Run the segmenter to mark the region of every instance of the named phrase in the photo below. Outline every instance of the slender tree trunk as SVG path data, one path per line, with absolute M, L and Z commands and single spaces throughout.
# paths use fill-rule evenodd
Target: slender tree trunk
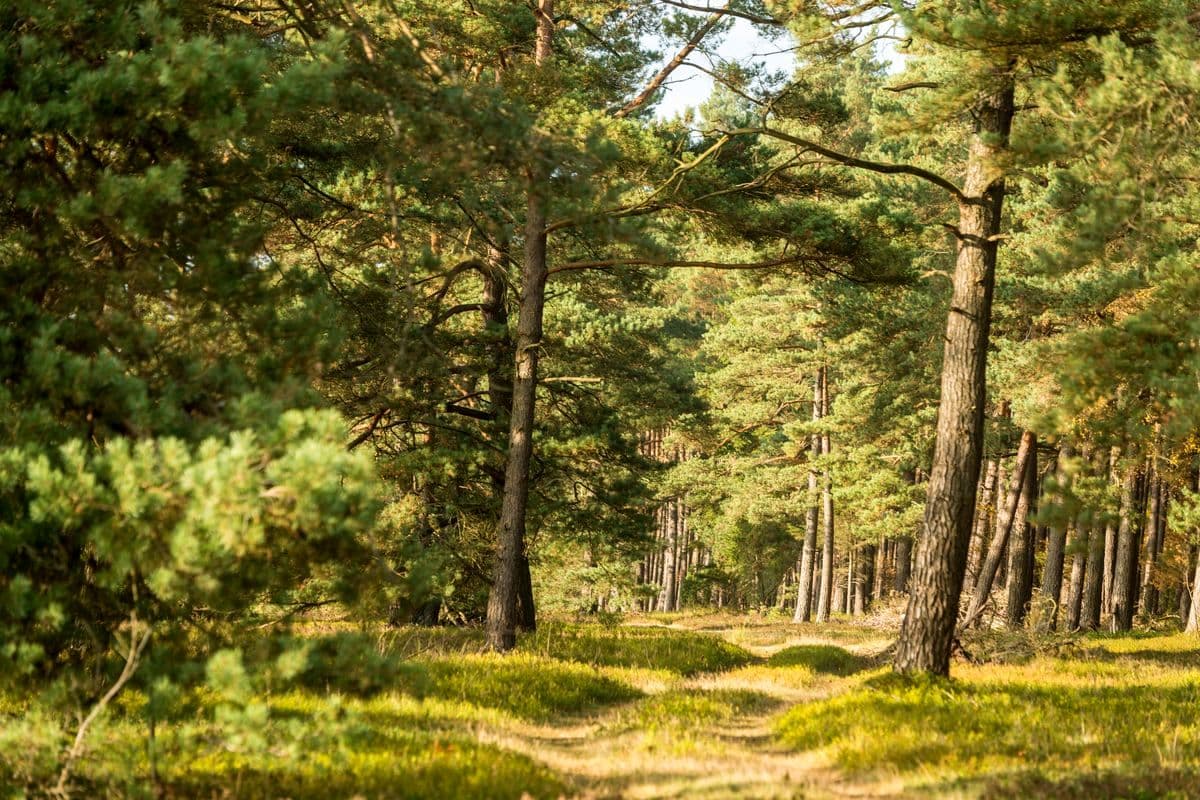
M 529 493 L 529 471 L 532 458 L 538 361 L 542 334 L 546 283 L 548 275 L 545 197 L 548 170 L 535 145 L 527 173 L 528 186 L 526 202 L 525 239 L 514 368 L 513 394 L 503 500 L 497 534 L 497 557 L 488 604 L 486 634 L 488 647 L 501 653 L 515 646 L 518 599 L 525 546 L 526 513 Z M 554 29 L 553 0 L 538 0 L 535 63 L 540 67 L 550 58 Z
M 1194 563 L 1190 591 L 1181 603 L 1181 610 L 1185 601 L 1187 606 L 1185 632 L 1195 634 L 1200 632 L 1200 549 L 1193 545 L 1189 550 L 1192 557 L 1190 563 Z
M 973 586 L 977 580 L 987 542 L 987 532 L 993 524 L 999 506 L 1002 489 L 1001 472 L 1001 459 L 989 459 L 986 464 L 985 474 L 982 486 L 983 490 L 982 502 L 978 503 L 972 538 L 967 576 L 968 585 Z
M 1009 536 L 1017 516 L 1021 499 L 1026 483 L 1026 475 L 1035 456 L 1036 446 L 1036 437 L 1031 431 L 1025 431 L 1022 436 L 1015 461 L 1006 499 L 1003 507 L 998 507 L 995 531 L 975 585 L 973 595 L 963 623 L 964 627 L 972 625 L 979 619 L 991 593 L 992 586 L 1004 554 Z
M 818 601 L 817 622 L 827 622 L 830 617 L 834 577 L 834 529 L 832 487 L 832 480 L 828 462 L 823 469 L 822 494 L 823 535 L 822 540 L 822 568 Z M 828 376 L 826 367 L 822 366 L 819 371 L 822 419 L 828 415 L 829 407 Z M 831 451 L 831 442 L 829 434 L 820 435 L 822 455 L 828 456 Z
M 1064 523 L 1050 528 L 1047 540 L 1046 557 L 1040 591 L 1044 611 L 1039 621 L 1040 628 L 1045 631 L 1053 630 L 1057 627 L 1058 607 L 1062 590 L 1067 527 Z M 1061 504 L 1064 486 L 1067 480 L 1066 460 L 1073 456 L 1073 450 L 1068 443 L 1060 450 L 1055 471 L 1056 486 L 1052 500 L 1055 504 Z
M 1103 568 L 1103 582 L 1101 600 L 1101 607 L 1102 617 L 1111 614 L 1112 610 L 1111 606 L 1117 546 L 1118 528 L 1116 524 L 1109 523 L 1105 529 L 1105 536 Z M 1110 458 L 1110 481 L 1115 483 L 1118 479 L 1117 470 L 1117 462 L 1119 455 L 1119 448 L 1112 447 Z
M 818 475 L 815 467 L 815 461 L 819 458 L 823 448 L 820 435 L 815 433 L 811 436 L 811 458 L 814 464 L 808 471 L 808 490 L 809 504 L 806 511 L 806 527 L 800 565 L 796 607 L 793 622 L 809 622 L 812 615 L 812 600 L 816 555 L 818 540 L 819 510 L 817 503 Z M 822 380 L 819 372 L 814 378 L 812 419 L 815 423 L 821 419 L 822 407 Z
M 1021 495 L 1012 525 L 1009 543 L 1009 566 L 1007 586 L 1006 623 L 1011 628 L 1020 628 L 1024 622 L 1032 592 L 1033 579 L 1034 529 L 1030 522 L 1031 513 L 1035 508 L 1038 486 L 1036 441 L 1031 447 Z
M 1071 571 L 1066 603 L 1065 618 L 1066 631 L 1075 631 L 1079 629 L 1087 561 L 1087 548 L 1092 532 L 1091 527 L 1075 523 L 1069 549 L 1073 551 Z
M 1136 540 L 1141 528 L 1134 523 L 1134 505 L 1138 476 L 1136 466 L 1131 462 L 1127 468 L 1122 485 L 1119 524 L 1117 534 L 1116 560 L 1112 581 L 1112 630 L 1117 631 L 1127 631 L 1131 629 L 1133 617 L 1133 581 L 1135 573 Z
M 1146 619 L 1150 619 L 1157 613 L 1158 591 L 1154 584 L 1156 562 L 1160 547 L 1159 536 L 1161 528 L 1160 519 L 1163 502 L 1163 483 L 1155 469 L 1149 486 L 1148 508 L 1145 537 L 1146 545 L 1143 560 L 1143 567 L 1140 585 L 1140 614 Z
M 1106 603 L 1104 596 L 1104 577 L 1108 560 L 1107 548 L 1110 537 L 1109 530 L 1113 526 L 1106 522 L 1103 528 L 1097 523 L 1092 526 L 1088 542 L 1088 553 L 1080 618 L 1080 628 L 1084 630 L 1095 630 L 1099 628 Z M 1108 481 L 1112 481 L 1115 474 L 1118 450 L 1110 447 L 1107 457 L 1107 468 L 1103 462 L 1103 454 L 1096 453 L 1095 474 L 1106 474 Z M 1115 541 L 1115 531 L 1111 538 Z
M 903 536 L 896 541 L 896 569 L 894 585 L 896 593 L 903 593 L 908 591 L 908 585 L 911 573 L 913 541 L 909 536 Z
M 922 672 L 947 676 L 974 514 L 983 440 L 986 396 L 986 364 L 998 242 L 1004 193 L 1003 175 L 999 163 L 1007 146 L 1014 110 L 1012 78 L 1002 78 L 1004 85 L 993 94 L 981 98 L 974 111 L 976 128 L 970 144 L 957 232 L 958 247 L 951 304 L 946 329 L 936 439 L 921 541 L 919 545 L 913 585 L 894 657 L 894 668 L 901 672 Z
M 664 558 L 663 581 L 659 604 L 659 609 L 668 612 L 676 610 L 675 603 L 675 585 L 679 513 L 678 499 L 672 499 L 668 501 L 666 514 L 667 518 L 667 539 L 664 549 Z

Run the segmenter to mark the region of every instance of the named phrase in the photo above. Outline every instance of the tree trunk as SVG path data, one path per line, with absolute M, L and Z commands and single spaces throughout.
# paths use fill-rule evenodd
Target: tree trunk
M 911 573 L 913 541 L 910 537 L 904 536 L 896 540 L 896 569 L 894 585 L 896 593 L 903 593 L 908 591 L 908 585 Z
M 679 506 L 677 499 L 670 499 L 667 504 L 666 516 L 667 520 L 667 537 L 664 550 L 663 582 L 658 606 L 659 610 L 668 612 L 676 610 L 675 601 L 675 585 L 678 538 Z
M 1092 532 L 1091 528 L 1075 523 L 1069 549 L 1073 551 L 1070 581 L 1067 594 L 1065 617 L 1066 630 L 1075 631 L 1079 629 L 1087 561 L 1087 548 Z
M 822 568 L 818 601 L 817 622 L 827 622 L 830 616 L 834 578 L 834 528 L 832 490 L 832 480 L 828 463 L 823 468 L 822 495 L 823 534 L 822 539 Z M 819 371 L 819 377 L 822 419 L 829 414 L 829 400 L 827 367 L 822 366 Z M 822 455 L 828 456 L 831 451 L 831 442 L 829 434 L 820 435 Z
M 1111 603 L 1112 599 L 1114 574 L 1116 559 L 1118 528 L 1116 524 L 1108 523 L 1105 529 L 1103 571 L 1103 580 L 1101 600 L 1101 616 L 1111 614 L 1112 610 Z M 1110 452 L 1110 481 L 1114 482 L 1118 481 L 1117 470 L 1117 460 L 1119 456 L 1119 448 L 1113 447 Z
M 799 572 L 799 583 L 797 593 L 797 603 L 793 622 L 809 622 L 812 615 L 812 599 L 818 534 L 819 510 L 817 503 L 818 478 L 815 463 L 823 449 L 820 435 L 815 433 L 811 436 L 811 457 L 814 463 L 808 472 L 808 490 L 809 504 L 807 508 L 805 534 Z M 812 419 L 815 423 L 821 419 L 822 407 L 822 397 L 821 376 L 819 372 L 814 378 Z
M 1047 631 L 1055 630 L 1057 626 L 1058 608 L 1062 590 L 1067 531 L 1066 523 L 1050 527 L 1047 539 L 1046 556 L 1039 595 L 1043 606 L 1039 624 L 1041 630 Z M 1055 471 L 1055 480 L 1056 484 L 1051 501 L 1057 505 L 1062 502 L 1067 475 L 1065 461 L 1073 456 L 1073 449 L 1067 444 L 1060 450 Z
M 1163 503 L 1163 483 L 1155 470 L 1149 487 L 1148 508 L 1145 538 L 1146 545 L 1143 560 L 1143 567 L 1140 585 L 1140 613 L 1143 618 L 1150 619 L 1157 613 L 1158 599 L 1158 591 L 1154 583 L 1156 562 L 1160 547 L 1159 535 L 1161 530 L 1160 521 Z
M 981 98 L 974 111 L 975 132 L 971 140 L 962 199 L 959 204 L 958 245 L 951 304 L 946 328 L 936 438 L 924 522 L 913 583 L 894 658 L 894 669 L 904 673 L 919 672 L 947 675 L 973 520 L 982 450 L 986 396 L 986 363 L 998 242 L 1004 193 L 1003 175 L 998 164 L 1006 149 L 1014 111 L 1012 78 L 1004 78 L 1004 85 L 993 94 Z
M 525 529 L 529 487 L 529 471 L 532 458 L 539 349 L 541 343 L 546 283 L 548 275 L 545 191 L 549 171 L 534 146 L 531 162 L 527 169 L 528 188 L 526 202 L 525 239 L 514 367 L 513 394 L 503 500 L 497 534 L 497 557 L 487 611 L 486 637 L 488 648 L 502 652 L 510 650 L 515 644 L 521 566 L 525 553 Z M 554 26 L 553 0 L 538 0 L 535 63 L 541 67 L 550 56 Z M 528 614 L 534 612 L 530 603 Z
M 1193 634 L 1200 633 L 1200 557 L 1196 557 L 1190 595 L 1189 602 L 1189 608 L 1184 632 Z
M 1030 521 L 1031 514 L 1035 509 L 1038 486 L 1038 475 L 1036 442 L 1031 449 L 1020 498 L 1012 525 L 1009 544 L 1009 565 L 1007 585 L 1006 622 L 1011 629 L 1023 626 L 1032 592 L 1033 580 L 1034 528 Z
M 1083 630 L 1095 630 L 1099 628 L 1105 604 L 1103 589 L 1107 558 L 1107 546 L 1111 524 L 1105 523 L 1103 528 L 1097 523 L 1091 527 L 1088 543 L 1088 551 L 1079 627 Z M 1095 474 L 1106 474 L 1110 482 L 1115 474 L 1117 453 L 1116 448 L 1109 448 L 1107 470 L 1104 466 L 1101 453 L 1096 455 Z
M 1140 533 L 1140 526 L 1135 525 L 1134 506 L 1138 475 L 1136 466 L 1131 462 L 1127 468 L 1122 485 L 1119 524 L 1117 532 L 1116 558 L 1112 580 L 1112 631 L 1127 631 L 1131 629 L 1133 617 L 1133 581 L 1135 576 L 1136 538 Z
M 964 627 L 972 625 L 979 619 L 991 593 L 992 586 L 1004 554 L 1009 536 L 1018 512 L 1031 462 L 1035 461 L 1036 437 L 1031 431 L 1025 431 L 1022 435 L 1004 505 L 997 510 L 996 528 L 974 588 L 973 596 L 963 623 Z
M 976 518 L 969 549 L 970 553 L 967 574 L 967 584 L 973 586 L 978 578 L 987 541 L 987 532 L 993 523 L 999 506 L 1002 489 L 1000 477 L 1002 473 L 1001 459 L 988 459 L 982 486 L 983 490 L 982 502 L 977 503 Z

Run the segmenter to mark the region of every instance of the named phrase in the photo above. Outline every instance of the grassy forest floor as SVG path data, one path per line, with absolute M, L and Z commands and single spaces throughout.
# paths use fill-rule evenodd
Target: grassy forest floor
M 157 724 L 154 765 L 162 796 L 227 798 L 448 797 L 722 798 L 727 797 L 1200 797 L 1200 640 L 1173 634 L 1032 638 L 1023 634 L 988 634 L 966 643 L 977 663 L 956 662 L 953 681 L 899 681 L 885 667 L 896 619 L 795 626 L 779 618 L 701 614 L 637 616 L 612 625 L 550 622 L 520 642 L 518 653 L 504 658 L 481 654 L 481 632 L 465 629 L 408 629 L 373 637 L 325 623 L 311 625 L 309 658 L 288 690 L 244 696 L 238 704 L 203 691 L 175 701 L 173 719 Z M 92 731 L 76 773 L 87 796 L 149 796 L 145 696 L 130 690 Z M 36 746 L 37 708 L 11 697 L 0 708 L 8 780 L 29 785 L 54 774 L 50 763 L 40 765 Z

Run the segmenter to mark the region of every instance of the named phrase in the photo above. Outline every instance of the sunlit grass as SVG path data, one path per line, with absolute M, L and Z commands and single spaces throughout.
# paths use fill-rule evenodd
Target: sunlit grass
M 779 719 L 776 732 L 782 742 L 798 750 L 822 749 L 838 767 L 852 774 L 899 773 L 927 791 L 967 788 L 986 795 L 1160 797 L 1191 787 L 1180 797 L 1194 793 L 1200 773 L 1200 669 L 1196 656 L 1197 643 L 1175 637 L 1091 639 L 1066 655 L 1038 655 L 1016 664 L 956 665 L 954 681 L 930 680 L 914 681 L 877 673 L 832 699 L 794 708 Z

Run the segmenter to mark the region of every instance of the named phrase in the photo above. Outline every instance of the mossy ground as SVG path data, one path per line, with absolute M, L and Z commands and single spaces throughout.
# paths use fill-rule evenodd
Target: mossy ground
M 235 710 L 215 692 L 195 692 L 155 728 L 154 760 L 163 797 L 307 798 L 802 797 L 1200 797 L 1200 640 L 1177 635 L 1036 638 L 996 634 L 968 644 L 986 663 L 955 663 L 953 681 L 903 681 L 889 674 L 882 656 L 892 638 L 886 625 L 792 625 L 785 620 L 723 614 L 632 618 L 619 626 L 550 621 L 506 657 L 484 654 L 479 631 L 414 629 L 372 634 L 316 624 L 302 632 L 310 644 L 308 665 L 286 687 L 244 698 Z M 77 770 L 77 797 L 153 797 L 144 695 L 129 690 L 94 727 Z M 55 724 L 34 699 L 0 697 L 0 784 L 9 796 L 32 795 L 55 776 L 56 751 L 72 722 Z

